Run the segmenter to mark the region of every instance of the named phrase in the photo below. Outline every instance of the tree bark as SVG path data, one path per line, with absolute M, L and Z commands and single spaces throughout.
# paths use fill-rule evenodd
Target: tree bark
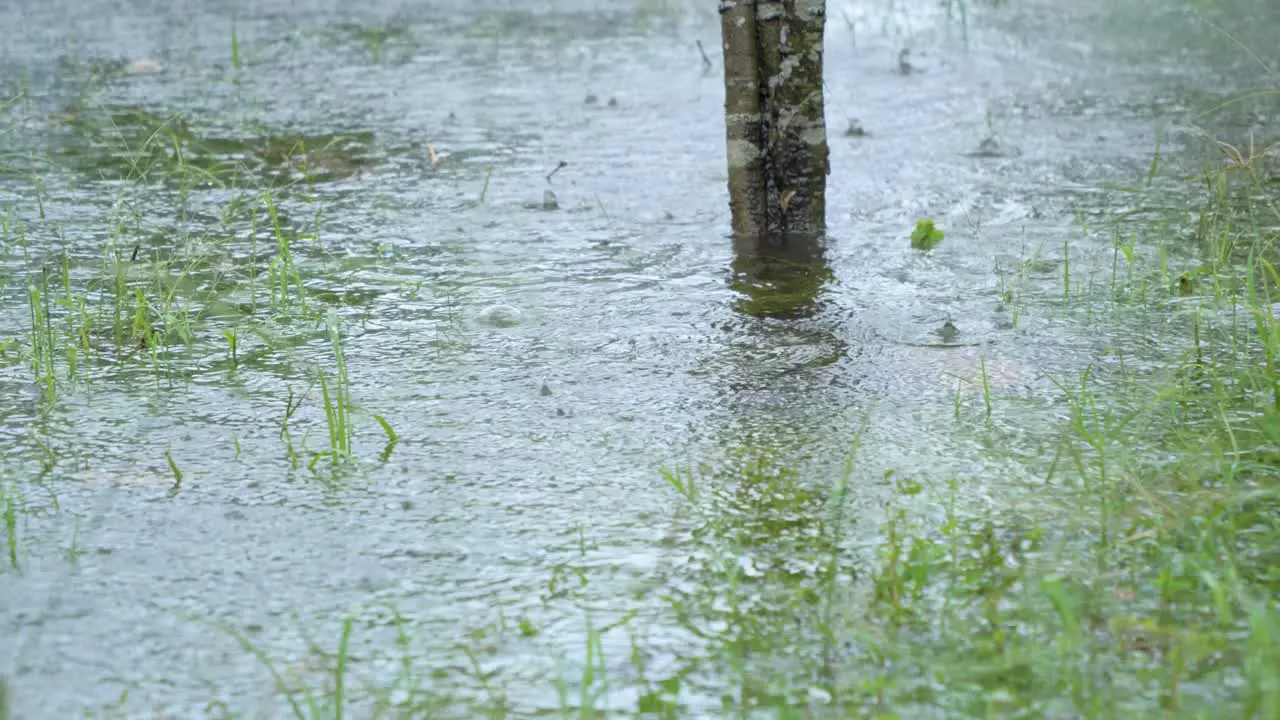
M 825 180 L 829 170 L 822 83 L 825 0 L 722 0 L 720 5 L 726 88 L 725 114 L 730 203 L 734 232 L 740 244 L 760 247 L 820 239 L 825 232 Z
M 797 317 L 817 310 L 817 297 L 831 273 L 825 257 L 825 188 L 829 165 L 823 90 L 823 36 L 825 28 L 825 0 L 720 0 L 725 78 L 726 148 L 735 254 L 733 286 L 745 296 L 738 309 L 752 315 Z
M 757 57 L 756 0 L 725 0 L 720 4 L 725 78 L 725 113 L 729 195 L 734 236 L 753 237 L 766 233 L 766 184 L 764 168 L 765 141 L 760 69 Z

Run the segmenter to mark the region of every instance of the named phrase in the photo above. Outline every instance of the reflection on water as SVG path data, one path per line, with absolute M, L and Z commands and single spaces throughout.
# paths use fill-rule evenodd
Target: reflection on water
M 742 296 L 735 304 L 736 311 L 755 317 L 802 317 L 818 312 L 821 293 L 833 276 L 821 238 L 800 237 L 771 242 L 736 238 L 734 244 L 735 253 L 732 265 L 733 276 L 731 287 Z

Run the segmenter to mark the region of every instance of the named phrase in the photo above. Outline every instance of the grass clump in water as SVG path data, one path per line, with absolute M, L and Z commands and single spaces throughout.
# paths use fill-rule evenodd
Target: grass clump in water
M 326 323 L 336 362 L 336 375 L 331 387 L 323 370 L 318 370 L 318 380 L 321 391 L 329 438 L 329 453 L 333 464 L 350 457 L 352 437 L 350 386 L 338 318 L 331 310 Z
M 1020 498 L 1013 490 L 989 512 L 960 512 L 953 497 L 939 522 L 912 512 L 905 497 L 895 503 L 871 578 L 870 599 L 857 624 L 836 629 L 850 638 L 846 677 L 845 698 L 905 717 L 1280 717 L 1280 550 L 1280 332 L 1275 303 L 1280 276 L 1270 258 L 1276 251 L 1276 188 L 1253 181 L 1252 172 L 1242 184 L 1214 174 L 1210 206 L 1235 208 L 1201 227 L 1200 293 L 1186 310 L 1186 291 L 1173 282 L 1141 296 L 1156 314 L 1176 310 L 1169 323 L 1186 329 L 1184 338 L 1167 338 L 1165 369 L 1141 377 L 1118 370 L 1087 369 L 1076 384 L 1061 384 L 1068 411 L 1056 453 L 1040 481 Z

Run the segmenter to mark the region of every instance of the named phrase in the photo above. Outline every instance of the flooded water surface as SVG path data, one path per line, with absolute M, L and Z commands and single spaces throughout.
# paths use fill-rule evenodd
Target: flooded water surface
M 1048 465 L 1064 384 L 1119 343 L 1137 368 L 1179 333 L 1153 319 L 1103 311 L 1131 271 L 1106 218 L 1131 210 L 1150 234 L 1181 231 L 1124 186 L 1178 189 L 1202 164 L 1189 114 L 1264 75 L 1181 3 L 1013 1 L 997 4 L 831 0 L 827 41 L 830 244 L 805 287 L 747 291 L 735 279 L 726 194 L 718 16 L 710 3 L 628 0 L 127 3 L 17 0 L 0 8 L 0 435 L 13 560 L 0 573 L 0 664 L 15 718 L 295 716 L 288 691 L 330 683 L 340 643 L 358 718 L 382 704 L 408 717 L 554 713 L 584 704 L 626 713 L 678 706 L 681 716 L 713 715 L 744 672 L 806 686 L 790 666 L 822 646 L 805 626 L 786 631 L 798 652 L 763 646 L 746 670 L 713 662 L 728 597 L 724 561 L 757 583 L 735 613 L 766 618 L 817 584 L 824 544 L 806 541 L 840 504 L 841 546 L 853 558 L 881 537 L 881 503 L 904 478 L 930 488 L 958 480 L 962 502 L 989 504 Z M 766 454 L 791 469 L 740 485 L 716 480 Z M 929 217 L 946 235 L 932 253 L 910 250 L 911 229 Z M 804 311 L 774 318 L 760 309 L 798 294 Z M 836 488 L 854 444 L 858 457 L 847 495 Z M 609 676 L 607 694 L 581 668 Z

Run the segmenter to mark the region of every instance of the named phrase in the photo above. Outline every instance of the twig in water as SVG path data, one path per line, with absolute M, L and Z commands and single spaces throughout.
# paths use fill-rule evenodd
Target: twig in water
M 547 174 L 546 179 L 549 184 L 553 176 L 560 170 L 568 166 L 568 162 L 561 160 L 556 167 L 551 172 Z
M 701 39 L 696 40 L 697 47 L 700 53 L 703 62 L 704 72 L 709 72 L 712 68 L 712 62 L 705 50 L 700 40 Z

